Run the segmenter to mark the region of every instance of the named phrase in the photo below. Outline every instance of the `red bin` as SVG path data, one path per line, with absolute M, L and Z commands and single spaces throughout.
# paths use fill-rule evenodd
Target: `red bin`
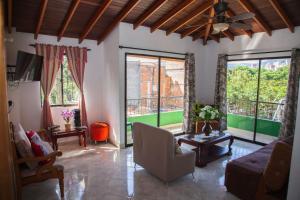
M 104 122 L 96 122 L 92 124 L 91 125 L 91 140 L 98 141 L 106 141 L 107 143 L 109 132 L 109 124 Z

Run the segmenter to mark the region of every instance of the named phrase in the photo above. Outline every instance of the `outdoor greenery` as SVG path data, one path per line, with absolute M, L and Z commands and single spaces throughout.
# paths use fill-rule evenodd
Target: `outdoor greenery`
M 71 74 L 70 70 L 68 68 L 68 64 L 67 59 L 64 55 L 64 59 L 61 67 L 58 72 L 56 77 L 56 81 L 50 95 L 50 101 L 51 105 L 64 105 L 77 104 L 79 99 L 79 90 L 74 81 Z M 61 70 L 63 70 L 63 73 L 61 73 Z
M 236 112 L 244 112 L 241 114 L 252 115 L 254 111 L 257 95 L 258 79 L 259 69 L 257 68 L 246 66 L 238 66 L 233 68 L 229 68 L 227 74 L 227 94 L 228 102 L 232 109 L 236 110 Z M 287 85 L 289 70 L 289 66 L 284 66 L 282 67 L 278 67 L 275 69 L 268 69 L 264 67 L 261 68 L 260 75 L 259 102 L 259 106 L 260 114 L 264 118 L 270 118 L 274 113 L 280 101 L 284 99 L 286 95 Z M 270 102 L 276 104 L 265 103 L 263 102 Z

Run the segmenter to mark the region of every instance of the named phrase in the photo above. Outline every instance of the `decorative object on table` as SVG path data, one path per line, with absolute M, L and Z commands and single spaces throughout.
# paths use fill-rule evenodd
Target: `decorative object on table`
M 71 126 L 70 121 L 73 116 L 74 116 L 74 112 L 73 111 L 65 110 L 61 112 L 61 114 L 66 123 L 65 124 L 65 130 L 67 131 L 71 130 Z
M 95 144 L 98 141 L 106 141 L 107 144 L 109 133 L 109 124 L 105 122 L 96 122 L 92 124 L 91 125 L 91 140 L 95 141 Z
M 202 128 L 202 132 L 206 134 L 207 136 L 211 133 L 212 129 L 210 122 L 220 119 L 222 117 L 222 113 L 219 112 L 218 109 L 212 106 L 208 105 L 203 107 L 198 103 L 197 103 L 195 104 L 194 105 L 193 112 L 195 123 L 196 121 L 196 128 L 195 132 L 198 133 L 200 132 L 200 128 L 199 125 L 200 125 L 199 121 L 204 121 L 204 124 Z
M 81 125 L 80 110 L 81 109 L 74 109 L 74 123 L 75 127 L 80 127 Z

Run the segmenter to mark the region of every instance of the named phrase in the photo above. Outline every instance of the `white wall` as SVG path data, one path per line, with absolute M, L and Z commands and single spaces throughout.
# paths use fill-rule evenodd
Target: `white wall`
M 86 100 L 86 104 L 88 116 L 88 121 L 91 122 L 99 120 L 101 100 L 99 89 L 99 85 L 102 85 L 101 78 L 103 67 L 103 45 L 98 46 L 95 41 L 87 40 L 79 45 L 77 39 L 64 38 L 58 43 L 56 37 L 43 35 L 39 35 L 38 40 L 34 40 L 33 34 L 16 32 L 13 32 L 11 36 L 13 38 L 13 42 L 6 42 L 7 60 L 7 64 L 15 65 L 17 56 L 17 51 L 20 50 L 28 52 L 35 53 L 35 49 L 28 44 L 43 43 L 59 45 L 78 46 L 83 46 L 91 49 L 88 53 L 88 61 L 86 67 L 84 82 L 84 87 Z M 27 83 L 22 83 L 17 87 L 8 88 L 8 98 L 14 101 L 15 106 L 10 115 L 10 119 L 14 121 L 21 122 L 25 129 L 39 129 L 41 124 L 41 113 L 40 90 L 40 82 L 29 82 Z M 57 124 L 62 124 L 60 114 L 62 108 L 52 108 L 54 122 Z
M 120 91 L 121 85 L 120 78 L 121 74 L 120 73 L 119 58 L 118 54 L 119 50 L 118 46 L 119 44 L 119 28 L 117 27 L 106 39 L 103 43 L 104 51 L 104 64 L 102 74 L 103 72 L 101 89 L 102 97 L 102 116 L 104 120 L 110 122 L 110 139 L 115 145 L 123 147 L 122 142 L 120 142 L 120 138 L 121 128 L 120 130 L 121 123 L 120 119 L 121 111 L 121 106 L 122 100 L 120 97 Z
M 300 181 L 300 167 L 299 169 L 300 163 L 300 116 L 300 98 L 298 98 L 298 106 L 297 110 L 298 116 L 297 116 L 295 132 L 293 149 L 292 158 L 292 163 L 291 167 L 289 183 L 288 196 L 287 200 L 299 200 L 300 198 L 300 193 L 299 189 Z M 299 85 L 299 95 L 300 93 L 300 83 Z

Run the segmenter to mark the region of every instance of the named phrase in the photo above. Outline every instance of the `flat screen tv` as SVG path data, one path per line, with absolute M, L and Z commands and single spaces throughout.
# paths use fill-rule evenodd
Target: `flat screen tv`
M 41 79 L 41 75 L 43 63 L 43 58 L 44 57 L 33 54 L 22 51 L 18 51 L 16 67 L 15 73 L 15 80 L 18 81 L 40 81 Z

